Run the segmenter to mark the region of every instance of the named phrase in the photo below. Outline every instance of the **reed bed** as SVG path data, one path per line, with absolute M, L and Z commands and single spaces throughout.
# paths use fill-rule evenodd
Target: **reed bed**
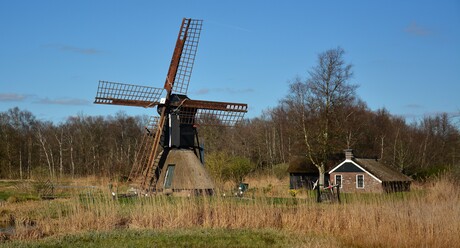
M 16 240 L 39 239 L 43 237 L 82 233 L 90 231 L 131 230 L 165 230 L 202 228 L 207 229 L 274 229 L 297 236 L 310 236 L 315 235 L 332 238 L 339 241 L 342 246 L 371 247 L 430 247 L 455 246 L 460 243 L 460 192 L 452 179 L 445 178 L 425 184 L 422 188 L 409 193 L 362 195 L 346 195 L 342 204 L 317 204 L 310 197 L 292 198 L 274 198 L 270 196 L 256 195 L 252 198 L 224 197 L 220 194 L 212 197 L 177 197 L 157 196 L 115 200 L 106 192 L 91 192 L 70 198 L 50 201 L 35 201 L 9 204 L 3 207 L 2 214 L 11 214 L 11 218 L 15 223 L 16 229 L 9 239 Z

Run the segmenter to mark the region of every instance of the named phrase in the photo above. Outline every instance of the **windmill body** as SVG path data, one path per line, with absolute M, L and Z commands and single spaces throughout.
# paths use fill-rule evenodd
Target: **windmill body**
M 129 177 L 136 185 L 140 189 L 145 192 L 184 193 L 213 193 L 214 185 L 203 164 L 202 149 L 199 142 L 197 126 L 206 125 L 234 126 L 242 120 L 247 110 L 247 104 L 237 103 L 194 100 L 187 97 L 187 92 L 201 31 L 202 21 L 184 18 L 181 25 L 165 83 L 163 89 L 159 88 L 103 81 L 99 81 L 95 103 L 102 104 L 110 104 L 151 108 L 156 106 L 159 117 L 152 117 L 147 127 Z M 166 90 L 165 97 L 161 97 Z

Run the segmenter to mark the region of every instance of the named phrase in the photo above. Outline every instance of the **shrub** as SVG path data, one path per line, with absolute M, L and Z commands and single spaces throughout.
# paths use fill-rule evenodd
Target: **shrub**
M 245 177 L 255 168 L 255 165 L 251 163 L 249 159 L 241 157 L 231 157 L 228 162 L 226 166 L 223 169 L 223 174 L 225 179 L 228 180 L 232 181 L 236 184 L 243 182 Z
M 231 156 L 225 153 L 213 153 L 207 156 L 206 165 L 210 173 L 217 181 L 222 182 L 227 181 L 231 181 L 237 184 L 243 181 L 246 176 L 255 169 L 255 165 L 247 158 Z

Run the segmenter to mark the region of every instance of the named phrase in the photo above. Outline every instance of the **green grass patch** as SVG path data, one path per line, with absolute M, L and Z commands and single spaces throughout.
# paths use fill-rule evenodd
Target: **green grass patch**
M 30 193 L 23 192 L 19 192 L 12 190 L 7 190 L 3 191 L 0 191 L 0 201 L 7 201 L 12 203 L 14 202 L 18 202 L 32 200 L 37 200 L 39 199 L 38 196 L 34 195 Z
M 164 231 L 146 230 L 119 230 L 108 232 L 95 232 L 57 237 L 51 237 L 36 241 L 15 241 L 4 243 L 9 247 L 108 247 L 112 248 L 117 247 L 295 247 L 304 246 L 308 244 L 330 244 L 331 239 L 327 237 L 322 237 L 290 235 L 289 233 L 275 230 L 256 230 L 240 229 L 236 230 L 220 229 L 191 229 L 186 230 L 168 230 Z

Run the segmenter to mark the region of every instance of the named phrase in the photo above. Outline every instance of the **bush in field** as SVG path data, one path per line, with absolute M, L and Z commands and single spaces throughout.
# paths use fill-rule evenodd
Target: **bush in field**
M 223 174 L 225 179 L 228 180 L 235 182 L 237 184 L 244 181 L 245 176 L 247 176 L 250 172 L 254 170 L 255 166 L 249 159 L 241 157 L 231 157 L 228 162 L 228 163 L 223 169 Z
M 289 165 L 288 163 L 282 163 L 273 166 L 273 173 L 276 178 L 281 180 L 282 179 L 287 177 L 288 176 L 288 172 L 287 172 Z
M 217 153 L 212 153 L 206 156 L 205 161 L 205 166 L 207 167 L 208 171 L 217 183 L 221 183 L 224 182 L 224 177 L 222 172 L 223 170 L 224 165 L 227 163 L 228 157 L 225 153 L 219 152 L 215 152 Z
M 206 161 L 206 165 L 210 173 L 216 181 L 220 182 L 231 181 L 237 184 L 237 183 L 242 182 L 247 175 L 255 169 L 255 165 L 247 158 L 231 156 L 226 153 L 221 152 L 217 153 L 213 153 L 207 156 Z

